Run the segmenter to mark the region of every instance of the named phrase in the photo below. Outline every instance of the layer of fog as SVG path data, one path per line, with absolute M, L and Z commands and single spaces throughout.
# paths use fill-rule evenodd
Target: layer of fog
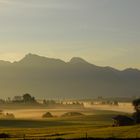
M 84 103 L 84 105 L 86 108 L 90 108 L 98 110 L 106 110 L 115 111 L 127 113 L 131 113 L 134 112 L 134 106 L 133 108 L 132 103 L 119 103 L 117 107 L 117 105 L 103 105 L 99 104 L 95 105 L 92 105 L 87 102 L 88 103 Z
M 131 113 L 134 112 L 134 109 L 131 103 L 119 103 L 119 105 L 118 106 L 112 105 L 92 105 L 88 103 L 84 103 L 85 110 L 84 108 L 82 109 L 5 109 L 4 112 L 13 113 L 17 119 L 41 119 L 43 114 L 47 112 L 51 112 L 54 116 L 59 117 L 65 113 L 68 112 L 72 111 L 81 112 L 87 115 L 93 115 L 95 114 L 94 110 L 102 110 L 115 111 L 127 113 Z

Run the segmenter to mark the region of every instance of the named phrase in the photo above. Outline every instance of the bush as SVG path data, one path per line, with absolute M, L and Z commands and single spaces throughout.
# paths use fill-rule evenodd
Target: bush
M 64 114 L 63 113 L 62 117 L 73 117 L 80 116 L 84 116 L 84 114 L 77 112 L 68 112 Z
M 0 136 L 0 138 L 10 138 L 10 135 L 9 134 L 1 133 Z
M 46 112 L 48 113 L 43 114 L 42 118 L 52 118 L 53 116 L 50 112 Z
M 6 116 L 5 117 L 9 119 L 14 119 L 15 118 L 14 114 L 10 113 L 6 113 Z

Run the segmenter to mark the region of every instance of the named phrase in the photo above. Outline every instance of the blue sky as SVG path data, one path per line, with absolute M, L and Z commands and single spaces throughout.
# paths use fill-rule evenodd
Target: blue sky
M 109 65 L 121 69 L 128 67 L 140 68 L 140 62 L 139 64 L 140 56 L 139 54 L 140 50 L 140 15 L 139 17 L 140 9 L 140 0 L 0 0 L 0 59 L 6 60 L 13 61 L 21 59 L 24 55 L 30 52 L 45 56 L 50 57 L 60 58 L 68 62 L 73 56 L 78 56 L 84 58 L 90 62 L 99 65 L 104 66 Z

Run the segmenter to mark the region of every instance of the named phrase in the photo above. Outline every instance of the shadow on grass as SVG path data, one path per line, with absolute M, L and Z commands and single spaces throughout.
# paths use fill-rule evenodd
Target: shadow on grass
M 69 126 L 77 124 L 75 123 L 68 122 L 56 121 L 58 120 L 54 121 L 46 120 L 45 121 L 39 120 L 0 120 L 0 127 L 3 128 L 41 128 L 45 127 L 43 128 L 54 126 Z
M 10 135 L 5 133 L 1 133 L 0 136 L 0 138 L 10 138 Z
M 54 140 L 136 140 L 140 138 L 112 138 L 114 137 L 106 138 L 96 138 L 88 137 L 86 138 L 77 138 L 67 139 L 61 138 L 51 139 Z M 47 140 L 48 138 L 46 137 L 58 137 L 70 134 L 73 134 L 71 133 L 64 133 L 58 134 L 60 133 L 56 134 L 58 133 L 55 134 L 43 136 L 47 138 L 38 138 L 38 140 Z M 14 136 L 10 136 L 10 135 L 5 133 L 1 133 L 0 135 L 0 139 L 5 138 L 5 139 L 8 138 L 8 139 L 11 138 L 17 138 L 15 139 L 19 138 L 18 136 L 12 137 Z M 20 139 L 27 140 L 30 138 L 26 138 L 25 135 L 22 137 L 21 136 Z M 32 139 L 31 137 L 30 139 Z
M 139 140 L 139 138 L 79 138 L 75 139 L 77 138 L 71 139 L 65 139 L 59 138 L 54 140 Z

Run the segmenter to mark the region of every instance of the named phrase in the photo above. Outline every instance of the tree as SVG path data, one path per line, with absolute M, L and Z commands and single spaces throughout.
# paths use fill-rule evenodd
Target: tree
M 23 97 L 21 96 L 14 96 L 13 101 L 11 102 L 20 103 L 23 101 Z
M 133 105 L 135 109 L 136 112 L 133 114 L 133 118 L 134 118 L 136 123 L 139 124 L 140 122 L 140 98 L 138 99 L 137 99 L 133 101 Z
M 43 103 L 44 105 L 48 103 L 47 102 L 44 98 Z
M 119 105 L 118 101 L 114 101 L 114 103 L 113 104 L 117 106 Z
M 30 94 L 27 93 L 23 95 L 23 102 L 28 103 L 35 103 L 36 102 L 35 98 L 30 95 Z
M 140 98 L 138 99 L 137 99 L 133 101 L 133 105 L 136 111 L 136 112 L 140 112 Z

